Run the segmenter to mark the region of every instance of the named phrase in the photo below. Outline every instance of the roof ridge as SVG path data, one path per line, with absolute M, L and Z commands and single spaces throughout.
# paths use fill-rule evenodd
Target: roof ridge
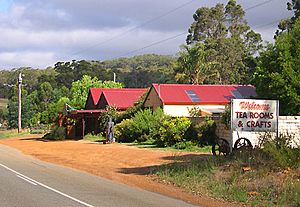
M 246 85 L 240 84 L 160 84 L 154 83 L 151 85 L 159 86 L 157 85 L 164 86 L 254 86 L 250 84 Z

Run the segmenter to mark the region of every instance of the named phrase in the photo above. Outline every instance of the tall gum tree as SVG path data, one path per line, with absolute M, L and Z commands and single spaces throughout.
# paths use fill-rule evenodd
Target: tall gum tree
M 260 98 L 271 99 L 276 99 L 280 100 L 280 113 L 286 115 L 297 115 L 300 111 L 300 18 L 299 16 L 293 25 L 293 27 L 277 36 L 275 40 L 275 44 L 270 44 L 266 50 L 260 54 L 259 62 L 253 77 L 253 83 L 255 84 L 258 95 Z
M 289 11 L 293 11 L 294 15 L 290 18 L 287 18 L 280 21 L 278 26 L 278 30 L 276 31 L 275 38 L 280 34 L 283 32 L 288 30 L 292 28 L 295 22 L 298 18 L 300 15 L 300 0 L 292 0 L 288 2 L 287 3 L 287 8 Z
M 194 21 L 191 25 L 188 31 L 189 33 L 186 40 L 187 46 L 192 48 L 196 43 L 204 45 L 198 48 L 205 48 L 200 52 L 204 55 L 199 55 L 200 58 L 205 57 L 206 71 L 210 78 L 206 78 L 204 82 L 223 84 L 249 84 L 255 65 L 255 60 L 254 56 L 261 47 L 261 36 L 250 29 L 244 17 L 245 13 L 241 6 L 237 4 L 235 0 L 229 0 L 228 5 L 218 4 L 213 8 L 202 7 L 196 10 L 195 14 L 193 15 Z M 179 67 L 174 71 L 180 74 L 186 71 L 180 70 L 182 59 L 178 58 L 178 63 Z M 196 67 L 194 73 L 196 74 L 198 69 Z M 198 83 L 194 81 L 188 81 L 191 83 Z

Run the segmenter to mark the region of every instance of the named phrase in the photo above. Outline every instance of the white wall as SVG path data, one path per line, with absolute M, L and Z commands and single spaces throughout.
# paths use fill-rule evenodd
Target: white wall
M 224 111 L 225 107 L 225 105 L 164 105 L 163 107 L 164 113 L 174 117 L 189 117 L 189 110 L 195 107 L 211 112 L 219 113 L 220 111 Z

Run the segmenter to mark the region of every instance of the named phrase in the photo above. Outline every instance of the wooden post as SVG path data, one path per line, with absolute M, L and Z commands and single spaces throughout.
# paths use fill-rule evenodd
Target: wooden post
M 230 112 L 231 111 L 230 118 L 231 122 L 230 120 L 230 154 L 232 154 L 233 150 L 233 130 L 234 132 L 233 127 L 233 105 L 234 99 L 232 99 L 230 105 L 230 110 L 231 108 Z
M 18 133 L 21 133 L 21 112 L 22 114 L 21 110 L 22 112 L 21 107 L 21 98 L 22 82 L 22 73 L 19 73 L 18 82 Z
M 84 119 L 84 113 L 82 113 L 82 140 L 84 137 L 85 126 Z

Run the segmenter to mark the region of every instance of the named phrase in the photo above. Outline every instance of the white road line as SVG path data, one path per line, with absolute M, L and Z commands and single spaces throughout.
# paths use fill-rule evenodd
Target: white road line
M 16 176 L 28 182 L 33 185 L 37 185 L 37 183 L 31 181 L 17 174 Z
M 16 174 L 17 174 L 18 178 L 19 176 L 23 179 L 25 178 L 29 183 L 29 181 L 37 184 L 43 187 L 56 193 L 68 198 L 81 204 L 88 207 L 95 207 L 91 205 L 80 200 L 66 194 L 55 189 L 44 184 L 39 182 L 24 175 L 4 165 L 0 163 L 0 167 L 1 166 L 6 169 Z

